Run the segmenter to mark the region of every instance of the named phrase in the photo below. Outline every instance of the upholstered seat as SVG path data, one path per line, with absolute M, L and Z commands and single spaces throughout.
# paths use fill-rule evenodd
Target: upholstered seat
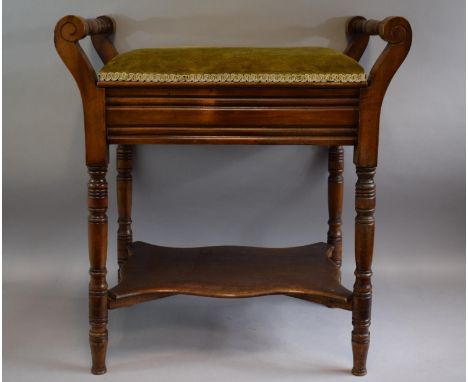
M 200 48 L 170 48 L 140 49 L 127 52 L 116 56 L 105 65 L 99 73 L 99 81 L 156 82 L 180 82 L 184 83 L 213 82 L 229 83 L 233 82 L 262 83 L 351 83 L 366 81 L 364 69 L 353 59 L 334 49 L 318 47 L 270 48 Z

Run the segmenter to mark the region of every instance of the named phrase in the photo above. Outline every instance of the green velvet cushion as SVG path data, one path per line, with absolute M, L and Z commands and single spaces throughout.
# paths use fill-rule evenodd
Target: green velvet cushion
M 140 49 L 127 52 L 116 56 L 103 67 L 99 74 L 99 80 L 104 81 L 168 82 L 340 82 L 361 82 L 365 81 L 364 69 L 354 60 L 340 52 L 329 48 L 317 47 L 282 48 L 207 48 L 172 48 Z

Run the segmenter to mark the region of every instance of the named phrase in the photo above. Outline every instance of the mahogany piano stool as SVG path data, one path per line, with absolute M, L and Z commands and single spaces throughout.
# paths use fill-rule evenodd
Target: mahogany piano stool
M 228 298 L 283 294 L 352 312 L 353 375 L 365 376 L 369 337 L 372 288 L 371 284 L 376 190 L 374 180 L 377 162 L 380 110 L 387 87 L 410 49 L 412 34 L 408 21 L 401 17 L 389 17 L 382 21 L 368 20 L 360 16 L 351 18 L 345 26 L 349 44 L 343 53 L 329 48 L 172 48 L 140 49 L 119 55 L 110 39 L 116 28 L 115 20 L 107 16 L 87 20 L 77 16 L 65 16 L 56 24 L 54 40 L 59 55 L 73 76 L 80 90 L 84 112 L 89 217 L 88 232 L 90 270 L 89 297 L 90 342 L 93 374 L 105 374 L 108 310 L 179 294 Z M 238 246 L 224 246 L 197 248 L 171 248 L 132 241 L 131 218 L 132 196 L 132 155 L 137 144 L 208 144 L 317 145 L 329 147 L 328 205 L 329 213 L 327 241 L 293 248 L 261 248 Z M 357 178 L 355 189 L 355 281 L 352 292 L 340 284 L 340 270 L 342 251 L 343 146 L 353 146 Z M 119 276 L 117 285 L 110 289 L 106 281 L 108 188 L 106 178 L 109 145 L 117 145 L 118 254 Z M 358 62 L 366 48 L 371 35 L 378 35 L 388 43 L 367 76 Z M 93 45 L 105 65 L 97 74 L 78 42 L 90 35 Z

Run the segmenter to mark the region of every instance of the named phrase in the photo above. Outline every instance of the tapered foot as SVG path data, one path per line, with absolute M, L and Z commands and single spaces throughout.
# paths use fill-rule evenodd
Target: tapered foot
M 356 376 L 365 376 L 367 374 L 367 370 L 365 368 L 363 369 L 354 369 L 353 367 L 352 372 L 352 374 Z
M 367 374 L 366 363 L 369 344 L 354 343 L 352 344 L 353 354 L 353 365 L 352 374 L 356 376 L 363 376 Z
M 108 340 L 107 339 L 107 333 L 103 336 L 96 336 L 90 335 L 90 345 L 91 349 L 92 361 L 91 373 L 97 375 L 105 374 L 107 370 L 105 363 L 107 347 Z
M 101 369 L 97 369 L 91 368 L 91 373 L 94 375 L 101 375 L 106 373 L 107 371 L 106 367 L 105 367 Z

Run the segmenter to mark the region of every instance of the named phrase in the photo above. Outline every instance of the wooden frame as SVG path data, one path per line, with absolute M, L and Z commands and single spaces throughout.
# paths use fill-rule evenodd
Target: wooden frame
M 393 76 L 407 55 L 411 44 L 411 27 L 403 17 L 390 17 L 382 21 L 368 20 L 360 16 L 351 18 L 346 27 L 349 43 L 344 53 L 358 61 L 366 49 L 370 35 L 379 35 L 388 44 L 371 69 L 367 83 L 317 84 L 175 84 L 99 82 L 92 66 L 79 44 L 79 40 L 91 35 L 94 47 L 104 63 L 118 54 L 109 37 L 115 30 L 115 21 L 107 15 L 87 20 L 77 16 L 66 16 L 57 23 L 55 30 L 55 43 L 57 51 L 75 79 L 81 94 L 84 112 L 86 159 L 89 175 L 88 191 L 90 280 L 89 289 L 90 340 L 92 357 L 92 374 L 106 373 L 107 325 L 108 310 L 149 300 L 182 293 L 204 296 L 227 297 L 245 297 L 272 294 L 283 294 L 352 311 L 352 344 L 354 360 L 353 375 L 365 375 L 368 346 L 372 289 L 371 285 L 374 227 L 375 191 L 374 178 L 377 162 L 380 110 L 386 90 Z M 138 242 L 132 243 L 131 216 L 132 176 L 132 155 L 136 144 L 301 144 L 329 146 L 329 226 L 327 242 L 301 247 L 282 249 L 235 247 L 215 247 L 184 249 L 160 247 Z M 341 245 L 341 217 L 343 190 L 344 145 L 354 146 L 354 161 L 357 173 L 355 239 L 356 280 L 352 292 L 340 285 Z M 109 290 L 106 279 L 107 237 L 107 181 L 108 149 L 110 144 L 117 144 L 117 193 L 119 217 L 118 243 L 119 283 Z M 187 270 L 198 269 L 195 276 Z

